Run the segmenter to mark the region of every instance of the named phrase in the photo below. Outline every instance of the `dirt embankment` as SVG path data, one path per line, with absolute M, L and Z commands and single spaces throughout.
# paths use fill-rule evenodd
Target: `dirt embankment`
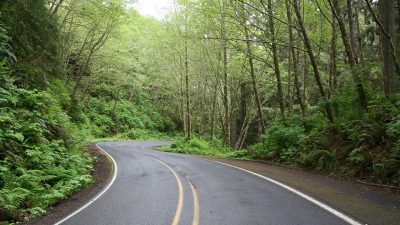
M 74 194 L 68 198 L 63 200 L 55 205 L 50 209 L 41 217 L 35 219 L 31 221 L 22 224 L 29 225 L 48 225 L 56 223 L 78 209 L 89 201 L 97 195 L 107 184 L 112 175 L 113 171 L 113 165 L 111 160 L 101 151 L 97 148 L 95 144 L 93 144 L 87 147 L 87 151 L 90 155 L 95 156 L 97 160 L 94 165 L 93 176 L 93 183 L 89 186 Z

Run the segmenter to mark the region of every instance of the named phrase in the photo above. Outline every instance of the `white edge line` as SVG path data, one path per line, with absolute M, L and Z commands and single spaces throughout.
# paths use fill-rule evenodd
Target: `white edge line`
M 117 164 L 112 156 L 109 154 L 103 149 L 96 144 L 96 147 L 99 149 L 111 159 L 114 165 L 114 171 L 113 176 L 111 180 L 107 186 L 98 194 L 88 202 L 84 205 L 75 211 L 64 218 L 58 222 L 53 225 L 59 225 L 66 221 L 77 214 L 90 205 L 103 195 L 111 186 L 114 182 L 116 178 L 118 169 Z
M 227 166 L 240 170 L 244 171 L 251 174 L 261 178 L 277 185 L 301 197 L 309 201 L 327 211 L 339 218 L 343 220 L 352 225 L 363 225 L 363 224 L 338 211 L 327 205 L 303 193 L 278 181 L 254 172 L 241 168 L 236 166 L 221 162 L 212 160 L 214 162 Z

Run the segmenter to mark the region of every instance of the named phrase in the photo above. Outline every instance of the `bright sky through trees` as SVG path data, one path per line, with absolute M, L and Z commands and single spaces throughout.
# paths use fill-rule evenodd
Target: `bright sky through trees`
M 154 17 L 159 20 L 162 20 L 173 6 L 173 0 L 138 0 L 137 2 L 133 4 L 133 7 L 139 11 L 142 15 L 146 16 L 150 16 Z

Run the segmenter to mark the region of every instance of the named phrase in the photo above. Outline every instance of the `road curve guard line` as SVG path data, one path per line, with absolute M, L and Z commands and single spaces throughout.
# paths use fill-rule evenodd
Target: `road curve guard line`
M 193 214 L 192 225 L 198 225 L 199 223 L 200 209 L 198 197 L 196 189 L 194 185 L 191 180 L 188 179 L 188 182 L 192 192 L 193 202 Z
M 297 190 L 291 187 L 273 179 L 254 172 L 236 166 L 221 162 L 212 160 L 214 162 L 240 170 L 251 174 L 261 178 L 279 186 L 303 198 L 325 210 L 339 218 L 343 220 L 351 225 L 363 225 L 363 224 L 355 220 L 333 208 Z
M 172 174 L 175 178 L 177 183 L 178 189 L 178 204 L 175 213 L 172 223 L 172 225 L 179 225 L 179 223 L 181 216 L 183 207 L 184 195 L 184 191 L 182 183 L 179 177 L 175 171 L 175 170 L 170 167 L 167 163 L 155 157 L 143 153 L 137 152 L 137 153 L 149 158 L 159 163 L 168 169 Z
M 109 154 L 103 149 L 96 144 L 96 147 L 102 151 L 113 163 L 114 172 L 111 180 L 105 188 L 98 194 L 88 202 L 84 205 L 75 211 L 64 218 L 58 222 L 53 225 L 59 225 L 66 221 L 77 214 L 90 205 L 103 195 L 112 185 L 115 181 L 117 176 L 118 169 L 117 164 L 113 157 Z

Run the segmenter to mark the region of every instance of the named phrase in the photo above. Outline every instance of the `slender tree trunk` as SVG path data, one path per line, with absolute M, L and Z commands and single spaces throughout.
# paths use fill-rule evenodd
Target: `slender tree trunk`
M 118 101 L 118 97 L 119 93 L 117 93 L 119 92 L 115 93 L 114 100 L 113 109 L 112 110 L 112 114 L 114 114 L 115 113 Z
M 252 82 L 252 87 L 256 106 L 257 110 L 257 114 L 259 121 L 260 129 L 262 133 L 265 133 L 265 123 L 263 117 L 261 102 L 259 96 L 259 94 L 257 88 L 257 83 L 255 73 L 251 46 L 250 37 L 248 33 L 248 29 L 244 22 L 244 25 L 243 23 L 246 39 L 246 49 L 249 62 L 250 70 L 250 74 Z
M 357 63 L 359 62 L 358 57 L 358 51 L 356 38 L 355 23 L 354 18 L 353 7 L 354 9 L 353 3 L 352 5 L 353 0 L 346 0 L 347 2 L 347 12 L 349 28 L 349 32 L 351 47 L 355 60 Z
M 300 29 L 301 34 L 302 33 L 304 44 L 305 46 L 310 59 L 311 64 L 313 68 L 315 78 L 320 94 L 324 101 L 328 100 L 327 99 L 327 96 L 324 89 L 321 79 L 320 73 L 317 64 L 311 45 L 308 35 L 305 29 L 302 17 L 300 13 L 300 10 L 298 0 L 294 0 L 294 8 L 296 15 L 297 16 Z M 324 103 L 325 107 L 326 115 L 330 122 L 333 122 L 334 120 L 330 104 L 327 102 Z
M 289 51 L 288 54 L 287 75 L 288 73 L 287 84 L 287 108 L 286 106 L 288 113 L 290 113 L 293 104 L 292 99 L 292 79 L 292 69 L 291 71 L 292 63 L 292 51 Z
M 360 11 L 359 7 L 356 7 L 355 14 L 355 23 L 356 27 L 357 35 L 356 34 L 358 47 L 357 49 L 359 61 L 360 64 L 362 64 L 364 60 L 364 58 L 362 50 L 362 44 L 363 40 L 361 36 L 360 30 L 360 26 L 359 15 Z
M 76 82 L 72 93 L 71 96 L 72 99 L 75 98 L 77 91 L 80 85 L 82 79 L 87 69 L 91 58 L 93 53 L 94 52 L 90 51 L 88 57 L 87 57 L 85 62 L 83 66 L 79 71 L 77 75 L 78 75 L 77 81 Z
M 57 15 L 59 8 L 62 4 L 63 4 L 64 0 L 60 0 L 59 2 L 55 4 L 55 8 L 54 6 L 54 2 L 50 9 L 51 11 L 52 9 L 52 14 L 55 15 Z
M 192 135 L 191 134 L 191 120 L 190 103 L 189 84 L 189 73 L 188 54 L 188 45 L 187 40 L 186 38 L 185 49 L 185 86 L 186 92 L 185 90 L 186 98 L 186 113 L 187 113 L 186 117 L 187 121 L 186 122 L 187 138 L 190 140 Z
M 210 135 L 211 141 L 214 138 L 215 134 L 215 126 L 216 112 L 217 100 L 218 90 L 218 86 L 219 85 L 215 84 L 215 87 L 212 99 L 212 103 L 211 118 L 211 122 Z
M 230 139 L 230 116 L 229 105 L 228 81 L 227 62 L 227 48 L 226 44 L 227 43 L 223 44 L 223 92 L 223 98 L 224 114 L 225 132 L 225 142 L 228 146 Z
M 220 0 L 221 6 L 221 40 L 223 55 L 223 96 L 224 118 L 224 122 L 225 130 L 224 128 L 225 133 L 224 138 L 224 144 L 228 146 L 230 145 L 231 136 L 230 131 L 231 131 L 230 126 L 230 117 L 229 104 L 228 75 L 228 52 L 226 40 L 226 26 L 225 22 L 226 18 L 225 12 L 226 14 L 226 6 L 224 0 Z
M 292 16 L 291 5 L 289 4 L 289 0 L 285 0 L 288 22 L 289 42 L 290 49 L 293 62 L 294 83 L 295 93 L 298 103 L 300 106 L 301 110 L 301 114 L 303 117 L 305 116 L 306 108 L 304 103 L 301 97 L 300 85 L 299 80 L 299 76 L 298 59 L 295 48 L 293 46 L 293 37 L 292 20 Z M 289 84 L 290 86 L 290 81 Z
M 242 80 L 240 86 L 240 114 L 239 116 L 240 120 L 240 124 L 242 124 L 244 123 L 247 112 L 247 96 L 249 95 L 247 90 L 247 86 L 246 82 Z
M 329 87 L 330 93 L 329 95 L 331 96 L 334 90 L 337 86 L 337 29 L 336 31 L 337 27 L 336 21 L 334 15 L 332 15 L 332 36 L 331 43 L 330 62 Z
M 360 69 L 356 60 L 353 53 L 351 42 L 349 35 L 346 29 L 346 26 L 344 20 L 342 11 L 339 2 L 339 0 L 331 0 L 329 1 L 333 1 L 333 3 L 332 10 L 337 20 L 341 34 L 342 40 L 345 48 L 345 52 L 347 56 L 352 72 L 352 76 L 355 83 L 360 105 L 361 110 L 366 112 L 368 103 L 367 99 L 362 82 L 358 74 L 360 70 Z
M 238 138 L 234 146 L 234 149 L 238 150 L 238 149 L 242 148 L 243 144 L 245 140 L 249 123 L 249 114 L 246 114 L 244 118 L 243 123 L 242 122 Z
M 78 64 L 80 59 L 87 44 L 89 37 L 93 38 L 93 34 L 94 28 L 90 30 L 89 30 L 84 39 L 83 43 L 75 60 L 76 62 L 76 64 Z M 69 84 L 71 77 L 72 79 L 72 74 L 69 74 L 69 75 L 65 83 L 65 84 Z M 77 75 L 79 75 L 79 71 L 80 72 L 79 70 Z
M 181 115 L 183 130 L 185 137 L 187 136 L 187 132 L 186 117 L 185 98 L 184 81 L 184 72 L 185 68 L 183 66 L 182 68 L 182 63 L 180 63 L 181 68 L 180 73 L 180 95 Z M 180 62 L 182 62 L 181 59 L 180 57 Z
M 270 33 L 270 37 L 272 42 L 271 45 L 273 59 L 274 69 L 277 85 L 277 92 L 278 98 L 281 114 L 283 118 L 286 118 L 285 107 L 284 97 L 283 96 L 282 83 L 279 65 L 278 57 L 277 53 L 277 49 L 274 22 L 273 17 L 272 0 L 268 0 L 267 2 L 268 14 L 268 25 Z
M 113 27 L 112 23 L 108 23 L 107 27 L 102 33 L 100 37 L 90 46 L 89 53 L 88 57 L 87 57 L 83 67 L 82 66 L 78 73 L 78 78 L 77 80 L 71 96 L 72 99 L 76 97 L 75 96 L 81 81 L 83 77 L 84 73 L 87 69 L 92 56 L 96 52 L 104 45 L 107 40 L 109 36 L 110 29 Z
M 302 74 L 302 79 L 303 90 L 302 92 L 304 105 L 305 104 L 308 102 L 307 89 L 307 83 L 308 67 L 307 52 L 304 52 L 303 57 Z

